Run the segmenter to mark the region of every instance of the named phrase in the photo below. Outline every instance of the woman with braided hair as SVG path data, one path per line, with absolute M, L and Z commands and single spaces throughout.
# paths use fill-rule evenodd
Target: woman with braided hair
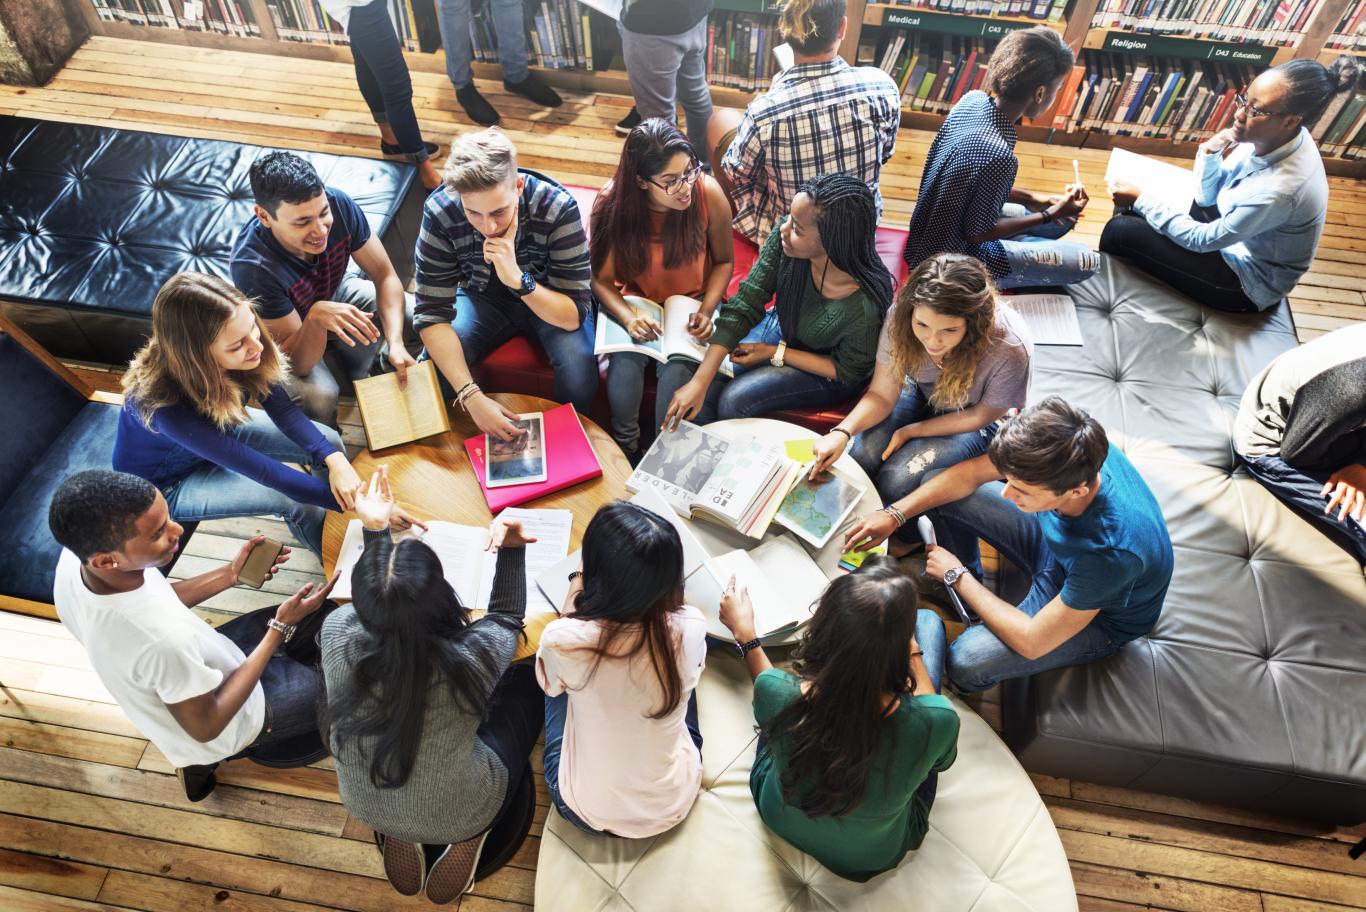
M 749 417 L 796 406 L 821 407 L 846 400 L 862 389 L 873 369 L 882 319 L 892 303 L 893 280 L 874 247 L 877 213 L 872 191 L 858 177 L 829 173 L 804 182 L 792 202 L 791 212 L 769 235 L 750 274 L 715 321 L 715 328 L 702 363 L 674 360 L 659 371 L 659 397 L 669 402 L 662 428 L 670 431 L 681 419 L 707 423 L 718 418 Z M 714 382 L 728 353 L 734 368 L 734 380 Z M 776 291 L 776 307 L 764 310 Z
M 811 477 L 817 479 L 848 449 L 865 473 L 874 480 L 885 502 L 897 501 L 919 487 L 926 474 L 984 454 L 1007 412 L 1025 407 L 1030 379 L 1032 344 L 1022 318 L 1000 300 L 982 262 L 961 254 L 940 254 L 923 261 L 902 286 L 882 328 L 871 386 L 847 416 L 816 442 Z M 895 555 L 901 546 L 896 538 L 888 544 Z

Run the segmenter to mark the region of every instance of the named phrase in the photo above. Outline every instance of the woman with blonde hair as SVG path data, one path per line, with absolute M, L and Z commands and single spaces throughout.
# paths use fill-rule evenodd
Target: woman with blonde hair
M 847 448 L 889 504 L 916 489 L 927 473 L 985 453 L 999 422 L 1011 410 L 1025 406 L 1030 377 L 1032 344 L 1021 317 L 1001 302 L 981 261 L 961 254 L 941 254 L 923 261 L 901 288 L 880 333 L 874 373 L 869 389 L 846 417 L 816 442 L 812 478 L 822 474 Z
M 288 364 L 260 320 L 251 301 L 226 281 L 204 274 L 182 273 L 172 276 L 157 293 L 152 312 L 152 336 L 135 357 L 122 381 L 126 395 L 114 446 L 113 468 L 146 478 L 164 492 L 172 518 L 180 522 L 267 514 L 282 517 L 299 541 L 320 554 L 325 510 L 351 509 L 360 480 L 345 455 L 336 431 L 308 419 L 290 399 L 282 383 Z

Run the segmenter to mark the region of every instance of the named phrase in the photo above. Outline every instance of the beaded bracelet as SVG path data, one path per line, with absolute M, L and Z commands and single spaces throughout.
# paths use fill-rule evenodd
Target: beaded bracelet
M 904 526 L 908 520 L 904 513 L 893 504 L 882 507 L 881 511 L 886 513 L 896 520 L 899 526 Z

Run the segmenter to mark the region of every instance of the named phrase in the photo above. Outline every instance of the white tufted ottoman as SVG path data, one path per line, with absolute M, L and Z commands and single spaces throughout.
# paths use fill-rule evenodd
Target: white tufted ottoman
M 1067 912 L 1078 908 L 1069 867 L 1053 823 L 1030 779 L 995 733 L 973 711 L 951 698 L 962 719 L 957 761 L 940 777 L 928 833 L 921 848 L 907 857 L 900 867 L 862 884 L 842 880 L 765 828 L 752 801 L 748 780 L 756 748 L 750 682 L 741 662 L 723 649 L 712 649 L 698 692 L 700 725 L 704 736 L 702 791 L 688 818 L 675 829 L 652 839 L 632 840 L 592 836 L 577 829 L 551 810 L 541 842 L 534 903 L 538 912 L 699 912 L 703 910 L 743 910 L 747 912 L 807 912 L 813 910 L 888 912 Z

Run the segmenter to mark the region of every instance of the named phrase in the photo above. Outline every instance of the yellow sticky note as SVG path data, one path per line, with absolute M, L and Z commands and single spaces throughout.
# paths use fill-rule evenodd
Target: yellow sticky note
M 852 550 L 841 556 L 840 563 L 851 569 L 857 569 L 870 557 L 874 555 L 884 555 L 888 552 L 885 542 L 866 550 Z
M 814 461 L 814 439 L 787 440 L 785 445 L 788 458 L 803 465 Z

